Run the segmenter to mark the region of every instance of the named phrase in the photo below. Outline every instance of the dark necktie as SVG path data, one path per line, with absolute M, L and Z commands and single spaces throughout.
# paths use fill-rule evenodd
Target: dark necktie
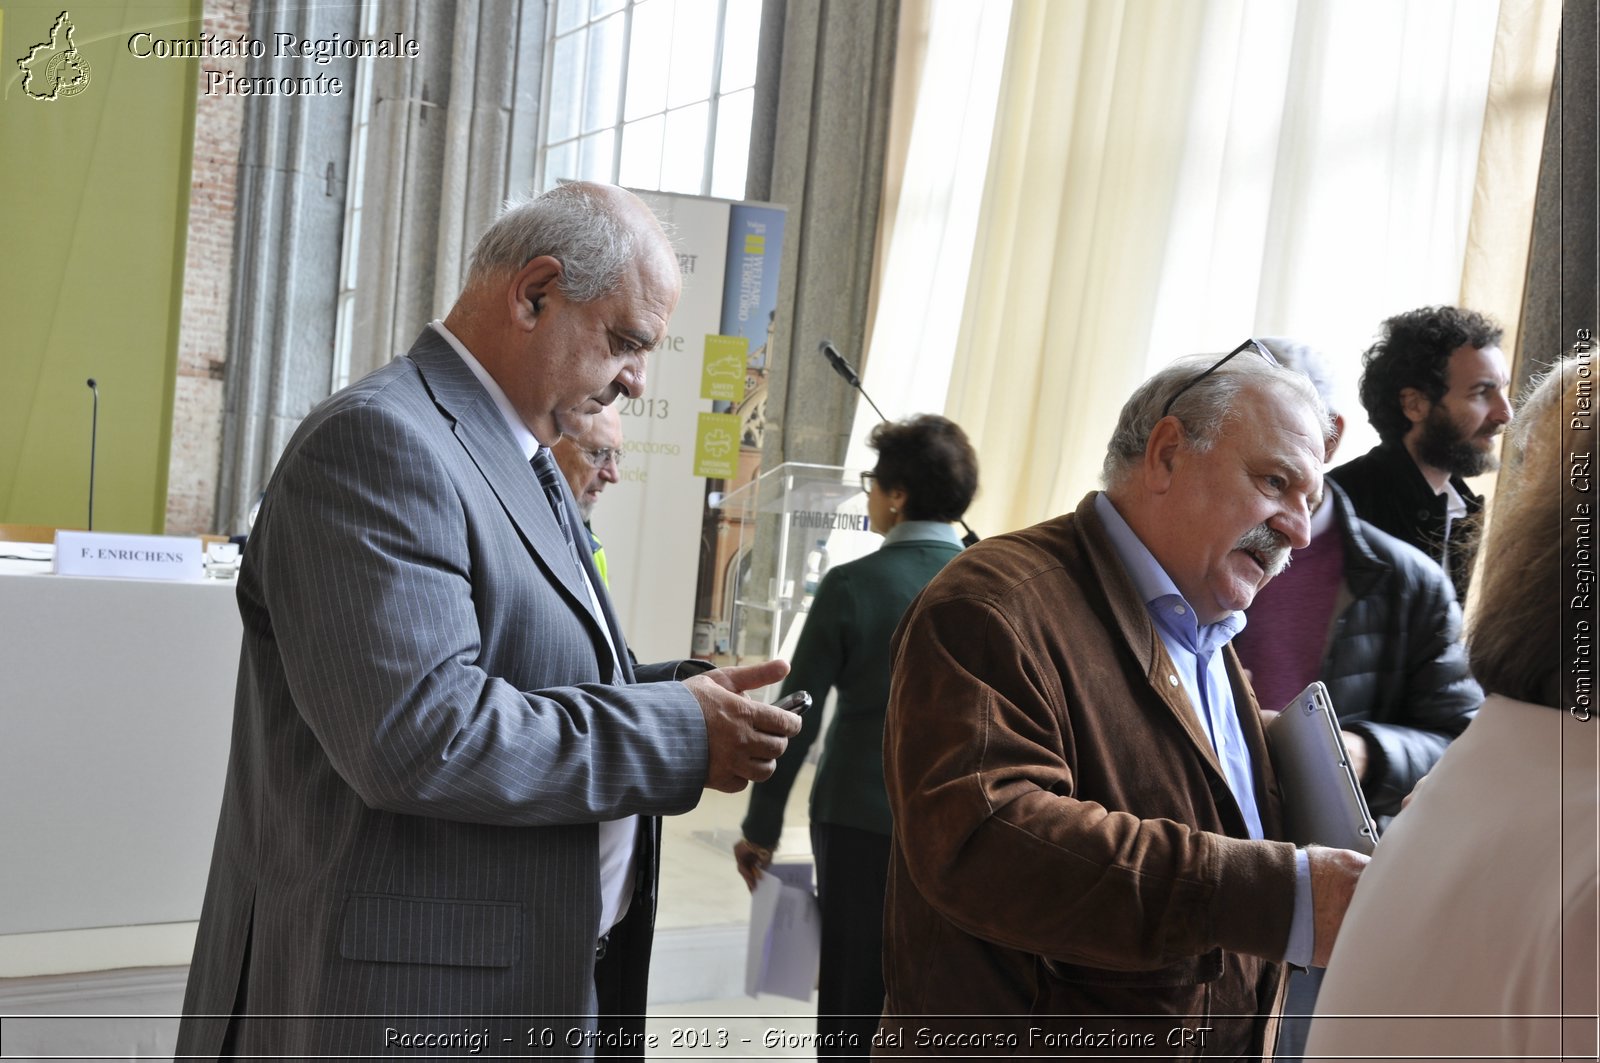
M 548 447 L 540 447 L 531 460 L 531 464 L 545 493 L 558 525 L 569 548 L 570 553 L 581 574 L 583 567 L 577 551 L 573 530 L 569 518 L 564 496 L 562 475 Z
M 569 549 L 569 555 L 577 570 L 580 583 L 588 589 L 595 608 L 593 614 L 604 629 L 606 623 L 598 608 L 598 591 L 587 574 L 575 537 L 575 526 L 565 502 L 564 481 L 548 447 L 540 447 L 530 462 L 539 480 Z M 613 667 L 619 661 L 609 630 L 605 635 Z M 587 533 L 583 539 L 587 543 Z

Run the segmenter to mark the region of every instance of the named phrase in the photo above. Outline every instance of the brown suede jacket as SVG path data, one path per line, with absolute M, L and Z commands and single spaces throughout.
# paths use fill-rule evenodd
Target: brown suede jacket
M 1091 493 L 1073 514 L 983 542 L 954 559 L 915 601 L 895 634 L 893 686 L 886 724 L 884 767 L 895 832 L 885 917 L 886 1005 L 879 1054 L 1032 1054 L 1250 1057 L 1262 1055 L 1271 1040 L 1295 895 L 1294 845 L 1251 839 L 1202 724 L 1192 709 L 1159 635 L 1095 512 Z M 1281 837 L 1281 798 L 1266 752 L 1256 704 L 1230 646 L 1225 651 L 1268 839 Z

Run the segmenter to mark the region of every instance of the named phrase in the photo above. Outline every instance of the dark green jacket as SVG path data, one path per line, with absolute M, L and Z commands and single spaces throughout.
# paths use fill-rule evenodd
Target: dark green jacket
M 837 703 L 819 762 L 810 805 L 811 819 L 889 835 L 891 826 L 882 769 L 882 737 L 890 680 L 890 639 L 906 608 L 938 571 L 961 550 L 959 540 L 948 525 L 926 522 L 905 522 L 892 529 L 877 552 L 831 569 L 819 584 L 781 692 L 806 689 L 814 697 L 814 707 L 805 717 L 802 732 L 791 740 L 771 779 L 752 787 L 749 809 L 742 826 L 745 837 L 759 846 L 774 847 L 781 832 L 784 809 L 797 774 L 821 728 L 823 706 L 830 689 L 837 689 Z

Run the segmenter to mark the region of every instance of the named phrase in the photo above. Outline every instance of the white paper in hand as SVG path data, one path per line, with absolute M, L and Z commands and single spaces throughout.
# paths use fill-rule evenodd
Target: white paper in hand
M 816 982 L 820 950 L 820 910 L 810 888 L 811 872 L 810 864 L 787 863 L 770 866 L 758 882 L 753 897 L 747 953 L 745 992 L 752 997 L 766 993 L 809 1002 Z

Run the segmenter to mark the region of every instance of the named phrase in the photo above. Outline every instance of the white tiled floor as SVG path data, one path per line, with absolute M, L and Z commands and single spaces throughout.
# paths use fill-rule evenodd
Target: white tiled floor
M 748 803 L 748 793 L 726 794 L 707 790 L 699 806 L 687 814 L 664 818 L 657 928 L 661 930 L 748 923 L 749 893 L 734 867 L 732 852 Z M 810 854 L 808 806 L 814 768 L 806 763 L 797 778 L 787 809 L 785 828 L 778 849 L 781 858 L 803 858 Z
M 814 1057 L 806 1040 L 815 1030 L 815 1004 L 768 996 L 756 999 L 741 996 L 750 898 L 733 865 L 731 849 L 747 804 L 747 796 L 707 793 L 696 810 L 664 821 L 663 864 L 647 1030 L 658 1043 L 645 1051 L 651 1058 L 723 1060 Z M 3 1049 L 7 1058 L 170 1058 L 183 996 L 185 968 L 162 967 L 14 980 L 0 992 L 0 1014 L 6 1014 Z M 808 765 L 798 779 L 790 804 L 781 852 L 786 856 L 808 855 L 807 809 L 812 773 Z M 101 1024 L 89 1024 L 82 1015 L 107 1016 Z M 17 1015 L 56 1016 L 34 1021 L 17 1019 Z

